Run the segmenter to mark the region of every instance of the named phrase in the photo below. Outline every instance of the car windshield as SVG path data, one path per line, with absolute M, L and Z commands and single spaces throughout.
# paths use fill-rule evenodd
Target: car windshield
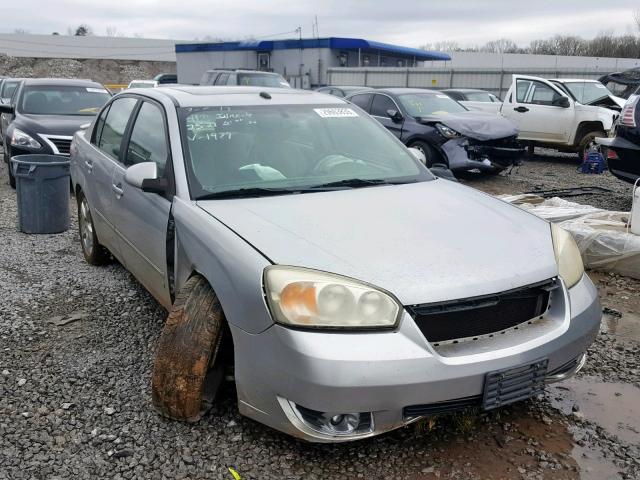
M 401 103 L 409 115 L 416 117 L 420 117 L 432 115 L 444 115 L 452 113 L 459 113 L 467 110 L 463 106 L 443 93 L 432 94 L 430 93 L 413 93 L 409 94 L 402 94 L 398 96 Z
M 588 104 L 600 99 L 609 95 L 609 91 L 604 85 L 599 82 L 565 82 L 563 83 L 567 90 L 571 93 L 575 100 L 583 104 Z
M 96 87 L 49 85 L 34 85 L 25 87 L 21 95 L 20 111 L 25 114 L 48 115 L 81 115 L 91 116 L 96 114 L 109 99 L 110 95 L 104 88 Z
M 181 108 L 179 112 L 186 157 L 186 166 L 192 197 L 199 199 L 237 191 L 237 196 L 312 191 L 323 189 L 366 187 L 373 184 L 406 183 L 430 180 L 434 178 L 396 139 L 374 120 L 355 108 L 333 105 L 288 105 L 245 107 L 217 107 Z
M 245 86 L 261 86 L 266 87 L 287 88 L 291 87 L 281 75 L 262 74 L 256 73 L 255 74 L 249 73 L 237 73 L 238 81 L 238 85 Z
M 491 94 L 487 92 L 467 92 L 466 91 L 465 96 L 468 101 L 485 102 L 494 102 L 494 101 Z

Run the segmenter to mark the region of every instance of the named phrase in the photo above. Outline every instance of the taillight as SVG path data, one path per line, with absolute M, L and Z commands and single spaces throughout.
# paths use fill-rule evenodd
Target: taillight
M 607 149 L 607 159 L 618 159 L 618 155 L 617 154 L 614 150 L 610 149 Z
M 619 124 L 630 127 L 636 127 L 636 123 L 635 116 L 637 104 L 640 97 L 635 95 L 631 96 L 625 104 L 620 115 Z

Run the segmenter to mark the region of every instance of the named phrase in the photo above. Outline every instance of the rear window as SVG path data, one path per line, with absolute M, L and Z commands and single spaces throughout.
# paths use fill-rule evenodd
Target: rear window
M 92 116 L 96 114 L 109 99 L 111 95 L 103 88 L 97 87 L 64 86 L 56 85 L 36 85 L 25 87 L 21 95 L 19 110 L 25 114 L 48 115 L 67 115 Z
M 282 76 L 276 75 L 253 73 L 237 73 L 237 84 L 243 86 L 257 86 L 283 88 L 290 88 L 290 86 Z

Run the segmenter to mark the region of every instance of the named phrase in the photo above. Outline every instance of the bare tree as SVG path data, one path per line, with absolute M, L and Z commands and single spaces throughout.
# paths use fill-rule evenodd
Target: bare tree
M 482 51 L 492 53 L 519 53 L 521 50 L 513 40 L 505 38 L 501 38 L 496 40 L 488 42 L 479 50 Z
M 638 10 L 635 10 L 633 15 L 634 21 L 639 32 L 640 32 L 640 9 L 636 9 Z
M 21 28 L 17 28 L 12 32 L 15 34 L 28 34 L 29 32 L 28 30 Z
M 106 29 L 106 36 L 109 37 L 119 37 L 123 35 L 119 32 L 118 31 L 117 27 L 113 26 L 107 26 Z
M 462 49 L 459 44 L 455 41 L 437 41 L 439 42 L 428 43 L 418 47 L 423 50 L 438 51 L 461 51 Z

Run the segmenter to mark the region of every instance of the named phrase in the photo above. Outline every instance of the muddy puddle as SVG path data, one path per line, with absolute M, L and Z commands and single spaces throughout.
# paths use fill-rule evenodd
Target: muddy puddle
M 604 382 L 594 377 L 582 377 L 568 380 L 559 385 L 548 388 L 552 405 L 567 415 L 577 408 L 579 413 L 587 420 L 600 426 L 609 433 L 615 435 L 625 443 L 640 444 L 640 428 L 638 424 L 640 417 L 640 389 L 632 384 L 609 382 Z
M 614 336 L 621 341 L 629 341 L 640 342 L 640 314 L 626 312 L 621 313 L 614 313 L 616 314 L 604 313 L 603 316 L 600 330 Z

